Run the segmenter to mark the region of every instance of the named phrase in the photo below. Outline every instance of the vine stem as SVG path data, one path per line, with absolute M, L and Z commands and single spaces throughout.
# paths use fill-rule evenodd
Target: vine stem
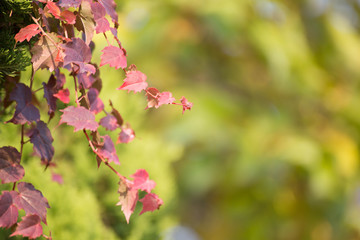
M 125 181 L 125 177 L 123 176 L 110 165 L 103 157 L 98 154 L 97 150 L 90 139 L 85 129 L 83 129 L 83 131 L 86 137 L 93 152 L 100 158 L 102 162 L 112 170 L 121 180 Z
M 78 89 L 76 77 L 75 74 L 76 76 L 73 65 L 71 62 L 72 72 L 72 73 L 74 80 L 75 92 L 76 98 L 76 102 L 78 108 L 80 105 L 78 95 Z
M 55 41 L 46 33 L 39 23 L 36 18 L 35 18 L 30 14 L 29 14 L 35 23 L 36 23 L 43 34 L 45 36 L 55 45 L 58 50 L 62 50 L 61 49 Z

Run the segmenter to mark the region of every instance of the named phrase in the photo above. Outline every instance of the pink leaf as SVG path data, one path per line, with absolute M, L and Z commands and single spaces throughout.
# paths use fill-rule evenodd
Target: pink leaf
M 27 215 L 31 214 L 35 214 L 39 216 L 44 223 L 46 224 L 46 220 L 47 208 L 51 208 L 50 207 L 47 200 L 38 189 L 37 191 L 32 184 L 23 182 L 19 182 L 17 186 L 19 193 L 19 195 L 14 200 L 15 204 L 20 208 L 25 210 L 25 212 Z
M 182 98 L 180 100 L 182 104 L 183 108 L 182 114 L 183 112 L 184 114 L 185 110 L 189 109 L 187 110 L 191 110 L 191 109 L 193 105 L 193 103 L 189 102 L 188 101 L 185 97 L 182 96 Z
M 97 34 L 102 33 L 104 33 L 108 31 L 109 29 L 110 31 L 110 25 L 107 19 L 105 18 L 100 18 L 95 20 L 96 24 L 96 25 L 95 29 Z
M 86 89 L 89 89 L 95 81 L 95 79 L 92 74 L 86 73 L 80 73 L 76 76 L 78 77 L 79 86 Z
M 112 139 L 107 135 L 106 135 L 102 138 L 104 138 L 104 144 L 99 150 L 98 148 L 98 152 L 103 158 L 108 159 L 109 162 L 114 162 L 114 163 L 119 165 L 120 163 L 118 157 L 116 153 L 116 150 L 113 143 Z
M 99 122 L 101 126 L 105 127 L 107 130 L 112 131 L 116 129 L 118 126 L 119 128 L 118 122 L 117 124 L 117 120 L 114 116 L 107 114 L 109 115 L 107 115 L 103 118 Z
M 98 96 L 99 94 L 98 90 L 94 88 L 90 88 L 87 94 L 89 100 L 90 106 L 90 111 L 96 114 L 100 112 L 104 109 L 104 105 L 102 101 Z
M 0 227 L 3 227 L 8 228 L 15 224 L 17 222 L 18 216 L 18 210 L 13 201 L 13 196 L 14 194 L 16 198 L 17 192 L 11 191 L 13 192 L 3 191 L 1 196 L 0 197 Z
M 160 106 L 164 104 L 170 104 L 174 102 L 175 100 L 176 99 L 172 97 L 172 93 L 168 92 L 164 92 L 160 93 L 158 100 L 158 105 L 157 107 L 155 106 L 156 108 Z
M 42 161 L 49 162 L 52 158 L 54 154 L 54 148 L 52 145 L 53 139 L 50 131 L 46 124 L 42 121 L 37 121 L 36 126 L 27 134 L 30 138 L 30 142 L 33 143 L 33 148 L 35 153 L 39 156 L 40 156 Z
M 95 120 L 95 116 L 92 112 L 85 108 L 81 106 L 79 107 L 70 106 L 60 111 L 64 112 L 63 113 L 60 120 L 59 124 L 66 123 L 71 126 L 75 127 L 74 132 L 84 129 L 87 129 L 95 132 L 98 127 L 98 123 Z
M 115 9 L 116 7 L 115 1 L 113 0 L 99 0 L 99 2 L 105 9 L 107 13 L 112 19 L 113 22 L 118 22 L 118 14 L 117 14 Z
M 58 19 L 60 18 L 61 11 L 59 7 L 57 6 L 55 2 L 48 1 L 46 7 L 53 16 Z
M 160 208 L 160 207 L 163 203 L 162 199 L 160 199 L 157 195 L 153 193 L 148 193 L 150 194 L 146 194 L 144 198 L 140 199 L 139 201 L 143 203 L 143 208 L 139 215 L 140 215 L 148 211 L 152 211 L 151 212 Z
M 120 205 L 122 206 L 121 210 L 122 210 L 125 216 L 127 223 L 129 223 L 129 219 L 135 208 L 136 204 L 138 200 L 138 190 L 131 187 L 132 184 L 131 181 L 126 180 L 126 182 L 122 180 L 119 183 L 119 188 L 118 193 L 120 194 L 119 198 L 119 202 L 115 205 Z
M 69 103 L 70 100 L 69 95 L 70 97 L 70 93 L 68 89 L 62 89 L 58 91 L 59 92 L 53 95 L 53 96 L 57 98 L 64 103 Z
M 134 133 L 133 129 L 132 129 L 129 127 L 122 127 L 122 130 L 119 135 L 117 142 L 117 144 L 120 143 L 128 143 L 132 141 L 135 137 L 135 133 Z
M 60 185 L 63 184 L 63 179 L 61 175 L 60 174 L 52 173 L 52 181 L 59 183 Z
M 0 148 L 0 178 L 2 181 L 2 183 L 7 183 L 14 182 L 18 181 L 22 179 L 25 173 L 24 169 L 20 164 L 21 156 L 17 149 L 13 147 L 9 146 L 4 147 Z
M 158 106 L 158 100 L 160 93 L 156 88 L 151 87 L 146 90 L 146 94 L 148 103 L 146 108 L 144 109 L 146 109 Z
M 30 123 L 34 121 L 38 121 L 40 118 L 40 113 L 38 109 L 31 103 L 32 99 L 32 93 L 29 87 L 21 83 L 18 83 L 15 88 L 11 93 L 10 96 L 10 100 L 15 101 L 17 102 L 15 113 L 12 119 L 6 122 L 11 122 L 15 124 L 20 124 L 22 125 L 26 123 Z
M 16 236 L 17 235 L 21 235 L 30 239 L 35 239 L 39 237 L 43 234 L 43 230 L 41 224 L 40 217 L 37 215 L 29 215 L 24 217 L 23 217 L 22 221 L 19 223 L 17 227 L 15 232 L 10 235 L 10 237 Z
M 142 169 L 140 169 L 130 176 L 133 178 L 134 178 L 134 183 L 132 187 L 135 189 L 139 189 L 148 192 L 149 194 L 154 187 L 155 187 L 156 183 L 152 180 L 149 179 L 149 176 L 146 170 Z
M 117 47 L 113 46 L 107 46 L 102 50 L 103 54 L 101 55 L 101 59 L 100 66 L 102 66 L 108 64 L 111 66 L 109 67 L 115 67 L 115 69 L 122 68 L 126 68 L 127 64 L 126 56 L 125 55 L 123 50 Z
M 31 24 L 25 27 L 20 29 L 19 34 L 18 32 L 15 36 L 15 40 L 21 42 L 22 42 L 26 39 L 28 41 L 30 41 L 31 38 L 41 32 L 41 30 L 39 30 L 39 28 L 37 24 Z
M 59 6 L 66 8 L 72 7 L 76 8 L 80 6 L 78 5 L 80 5 L 82 0 L 60 0 L 59 2 Z
M 148 85 L 146 81 L 147 78 L 146 75 L 139 71 L 135 70 L 136 71 L 131 71 L 127 72 L 126 77 L 124 80 L 124 83 L 117 89 L 120 90 L 128 90 L 128 92 L 133 91 L 136 93 L 137 92 L 139 92 L 145 89 Z

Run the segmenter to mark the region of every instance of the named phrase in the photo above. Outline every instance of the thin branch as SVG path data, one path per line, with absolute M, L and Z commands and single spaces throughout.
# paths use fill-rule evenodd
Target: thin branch
M 125 177 L 124 177 L 109 164 L 108 161 L 105 160 L 102 156 L 98 154 L 97 150 L 90 139 L 85 129 L 83 131 L 86 137 L 93 152 L 100 158 L 102 162 L 112 170 L 120 179 L 125 180 Z

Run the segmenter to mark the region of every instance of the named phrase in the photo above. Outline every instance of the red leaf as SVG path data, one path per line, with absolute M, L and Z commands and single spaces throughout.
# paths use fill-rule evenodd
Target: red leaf
M 95 120 L 95 116 L 92 112 L 85 108 L 81 106 L 79 107 L 70 106 L 60 111 L 64 112 L 63 113 L 60 120 L 59 124 L 66 123 L 71 126 L 75 127 L 74 132 L 84 129 L 87 129 L 95 132 L 98 127 L 98 123 Z
M 112 131 L 116 129 L 118 126 L 119 128 L 118 122 L 117 124 L 117 120 L 114 116 L 107 114 L 109 115 L 107 115 L 103 118 L 99 122 L 101 126 L 105 127 L 107 130 Z
M 43 234 L 43 230 L 41 225 L 40 218 L 38 215 L 30 215 L 23 217 L 21 222 L 18 225 L 15 232 L 10 235 L 10 237 L 16 236 L 17 235 L 21 235 L 30 239 L 35 239 L 39 237 Z
M 5 147 L 0 148 L 0 178 L 2 181 L 2 183 L 7 183 L 14 182 L 18 181 L 22 179 L 25 173 L 24 169 L 20 164 L 21 156 L 17 149 L 13 147 L 9 146 Z
M 68 24 L 75 24 L 76 18 L 76 17 L 73 12 L 67 10 L 63 10 L 65 11 L 62 11 L 59 19 L 61 20 L 65 20 Z
M 160 208 L 160 207 L 163 203 L 163 200 L 159 198 L 156 194 L 152 193 L 148 193 L 150 194 L 146 194 L 144 198 L 140 199 L 139 201 L 143 203 L 143 208 L 139 215 L 140 215 L 148 211 L 152 211 L 151 212 Z
M 32 99 L 32 93 L 29 87 L 21 83 L 18 83 L 15 88 L 11 93 L 10 96 L 10 100 L 15 101 L 17 102 L 15 113 L 12 119 L 6 122 L 11 122 L 15 124 L 20 124 L 22 125 L 26 123 L 31 123 L 31 122 L 40 120 L 40 114 L 38 109 L 31 103 Z
M 119 202 L 115 205 L 120 205 L 122 206 L 121 210 L 122 210 L 125 216 L 127 223 L 129 223 L 129 221 L 130 217 L 134 210 L 136 205 L 136 203 L 138 200 L 138 190 L 131 187 L 132 184 L 131 181 L 126 180 L 126 182 L 122 180 L 119 183 L 119 188 L 118 193 L 120 194 L 119 198 Z
M 61 10 L 60 9 L 56 4 L 55 2 L 48 1 L 46 7 L 48 10 L 55 18 L 60 19 Z
M 38 43 L 37 41 L 33 47 L 32 46 L 31 52 L 33 56 L 31 61 L 33 62 L 34 71 L 36 71 L 40 68 L 48 68 L 50 72 L 51 71 L 52 71 L 58 67 L 62 62 L 60 61 L 56 61 L 59 49 L 58 49 L 61 41 L 57 36 L 57 34 L 53 33 L 47 33 L 48 38 L 49 37 L 54 41 L 50 41 L 47 37 L 43 36 L 40 37 Z
M 127 64 L 126 56 L 125 55 L 123 50 L 117 47 L 113 46 L 107 46 L 102 50 L 103 54 L 101 55 L 101 59 L 100 66 L 102 66 L 108 64 L 111 66 L 109 67 L 115 67 L 115 69 L 122 68 L 126 68 Z
M 146 94 L 148 103 L 146 108 L 145 109 L 151 108 L 155 106 L 158 106 L 158 97 L 160 93 L 156 88 L 151 87 L 146 90 Z
M 41 30 L 39 30 L 39 28 L 37 24 L 31 24 L 25 27 L 20 29 L 19 34 L 18 32 L 15 36 L 15 40 L 21 42 L 22 42 L 26 39 L 28 41 L 30 41 L 31 38 L 41 32 Z
M 107 135 L 106 135 L 102 138 L 104 138 L 104 144 L 99 150 L 98 148 L 98 152 L 103 158 L 108 159 L 109 162 L 114 162 L 114 163 L 119 165 L 120 163 L 118 157 L 116 153 L 116 150 L 113 143 L 112 139 Z
M 59 92 L 53 95 L 53 96 L 57 98 L 61 101 L 65 103 L 69 103 L 70 99 L 69 97 L 70 93 L 68 89 L 62 89 L 58 91 Z
M 126 73 L 126 78 L 124 79 L 124 83 L 117 89 L 120 90 L 128 90 L 128 92 L 133 91 L 136 93 L 137 92 L 139 92 L 145 89 L 148 85 L 146 81 L 147 78 L 146 75 L 139 71 L 135 70 L 136 71 L 130 71 Z
M 13 196 L 15 196 L 16 198 L 17 192 L 13 191 L 9 192 L 7 191 L 3 191 L 1 196 L 0 197 L 0 227 L 3 227 L 8 228 L 15 224 L 17 222 L 18 216 L 18 210 L 13 201 Z
M 89 101 L 90 105 L 90 109 L 89 110 L 95 114 L 99 113 L 100 112 L 104 109 L 104 105 L 101 99 L 98 97 L 99 93 L 97 89 L 93 88 L 89 89 L 89 90 L 87 94 Z
M 130 177 L 134 178 L 134 183 L 132 187 L 135 189 L 139 189 L 148 192 L 149 194 L 154 187 L 155 187 L 156 183 L 152 180 L 149 179 L 149 176 L 146 170 L 142 169 L 139 169 Z
M 27 134 L 30 138 L 30 142 L 33 143 L 33 149 L 35 153 L 39 156 L 40 156 L 42 161 L 49 162 L 52 158 L 54 154 L 54 148 L 52 145 L 53 139 L 50 131 L 46 124 L 42 121 L 37 121 L 36 126 Z
M 180 100 L 182 104 L 183 108 L 182 114 L 183 112 L 184 114 L 185 110 L 189 109 L 187 110 L 191 110 L 191 109 L 193 105 L 193 103 L 189 102 L 188 101 L 185 97 L 182 96 L 182 98 Z
M 117 144 L 120 143 L 128 143 L 132 141 L 135 137 L 135 133 L 134 133 L 133 129 L 132 129 L 129 127 L 122 127 L 122 130 L 119 135 L 117 142 Z
M 44 223 L 46 224 L 46 217 L 47 209 L 45 208 L 50 208 L 50 207 L 47 200 L 38 189 L 37 191 L 32 184 L 23 182 L 19 182 L 17 186 L 19 193 L 19 195 L 14 200 L 15 204 L 20 208 L 25 210 L 25 212 L 27 215 L 31 214 L 35 214 L 39 216 Z

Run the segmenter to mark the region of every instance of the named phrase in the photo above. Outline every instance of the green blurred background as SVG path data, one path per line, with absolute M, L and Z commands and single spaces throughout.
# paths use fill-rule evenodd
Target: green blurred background
M 32 145 L 26 144 L 24 159 L 27 179 L 49 199 L 48 225 L 55 240 L 59 239 L 198 240 L 257 240 L 261 239 L 298 240 L 360 239 L 360 176 L 359 165 L 360 125 L 360 0 L 290 0 L 286 1 L 250 0 L 170 0 L 150 1 L 137 0 L 133 1 L 117 1 L 119 14 L 119 37 L 128 54 L 128 64 L 134 64 L 148 76 L 148 82 L 162 91 L 171 91 L 178 100 L 182 95 L 194 103 L 193 110 L 182 115 L 178 106 L 163 106 L 156 110 L 144 110 L 146 103 L 144 95 L 114 90 L 122 84 L 124 74 L 106 66 L 102 67 L 103 91 L 99 94 L 105 103 L 110 99 L 135 130 L 137 138 L 128 145 L 116 145 L 121 164 L 115 168 L 127 177 L 139 168 L 145 168 L 157 183 L 155 191 L 165 202 L 159 211 L 138 216 L 142 206 L 139 202 L 128 226 L 117 202 L 117 179 L 106 167 L 96 168 L 96 161 L 82 133 L 73 133 L 72 127 L 62 125 L 57 127 L 59 115 L 49 124 L 54 137 L 56 172 L 63 176 L 65 184 L 61 185 L 51 181 L 51 171 L 44 172 L 38 158 L 32 156 Z M 20 136 L 14 134 L 17 126 L 0 124 L 1 145 L 19 144 Z M 102 35 L 95 36 L 94 62 L 99 62 L 101 51 L 107 44 Z M 49 76 L 48 71 L 39 71 L 36 76 L 38 88 Z M 29 71 L 23 77 L 23 81 L 28 81 Z M 42 106 L 46 114 L 46 103 Z

